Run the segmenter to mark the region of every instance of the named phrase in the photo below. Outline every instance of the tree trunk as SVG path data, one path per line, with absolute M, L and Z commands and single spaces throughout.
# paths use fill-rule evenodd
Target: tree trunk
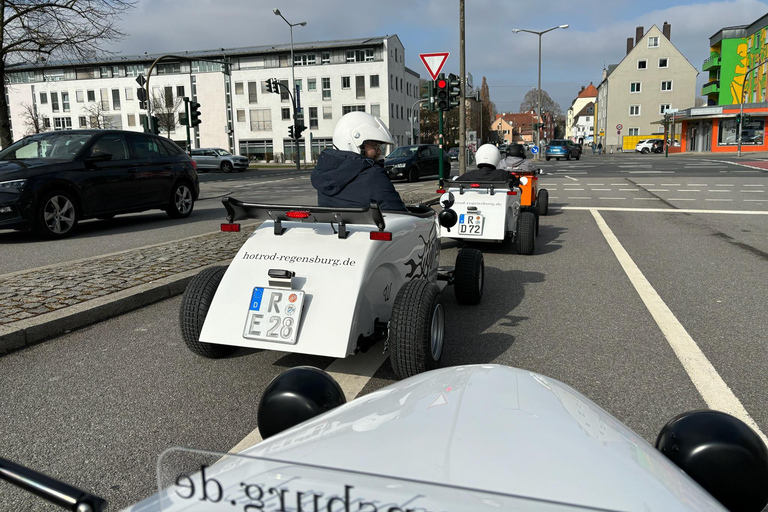
M 4 87 L 0 94 L 0 145 L 3 149 L 7 147 L 13 142 L 11 132 L 11 127 L 7 100 Z M 5 72 L 5 63 L 3 59 L 0 59 L 0 79 L 5 87 L 9 86 L 6 84 L 7 80 Z

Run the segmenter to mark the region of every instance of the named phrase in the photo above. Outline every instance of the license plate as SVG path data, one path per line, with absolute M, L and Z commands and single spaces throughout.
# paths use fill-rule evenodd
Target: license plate
M 304 291 L 274 288 L 254 287 L 250 302 L 243 337 L 248 339 L 289 344 L 296 344 L 304 298 Z
M 482 235 L 483 227 L 483 216 L 475 214 L 460 214 L 459 219 L 459 234 L 466 236 L 478 236 Z

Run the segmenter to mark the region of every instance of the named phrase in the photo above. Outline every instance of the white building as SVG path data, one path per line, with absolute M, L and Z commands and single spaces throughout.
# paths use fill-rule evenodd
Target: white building
M 566 120 L 565 133 L 566 138 L 576 143 L 580 142 L 575 133 L 576 127 L 576 116 L 581 113 L 581 112 L 586 105 L 595 101 L 598 95 L 598 90 L 590 81 L 590 86 L 584 87 L 583 85 L 576 99 L 575 98 L 567 111 L 567 116 Z M 592 141 L 585 138 L 582 142 L 589 142 Z
M 594 102 L 589 102 L 578 112 L 573 116 L 572 127 L 572 140 L 577 143 L 582 143 L 587 144 L 594 141 L 594 134 L 595 106 Z
M 187 52 L 179 58 L 164 59 L 157 63 L 150 78 L 150 94 L 177 116 L 184 112 L 184 102 L 175 110 L 176 98 L 186 96 L 199 103 L 202 123 L 191 132 L 192 147 L 221 147 L 263 162 L 293 160 L 295 151 L 288 132 L 292 122 L 292 106 L 288 93 L 272 94 L 266 90 L 266 80 L 275 78 L 288 87 L 291 79 L 290 44 Z M 404 48 L 397 35 L 392 36 L 294 44 L 294 72 L 305 129 L 300 142 L 301 159 L 307 161 L 331 144 L 333 128 L 340 117 L 350 111 L 364 111 L 380 117 L 389 127 L 398 146 L 410 142 L 411 115 L 418 127 L 419 75 L 405 66 Z M 24 114 L 26 107 L 31 107 L 50 129 L 104 127 L 141 131 L 147 112 L 139 103 L 137 77 L 147 73 L 158 55 L 108 57 L 87 63 L 68 62 L 9 65 L 7 90 L 14 140 L 30 133 L 29 116 Z M 183 147 L 186 143 L 186 127 L 178 125 L 169 136 Z M 221 62 L 229 58 L 231 73 L 226 75 Z

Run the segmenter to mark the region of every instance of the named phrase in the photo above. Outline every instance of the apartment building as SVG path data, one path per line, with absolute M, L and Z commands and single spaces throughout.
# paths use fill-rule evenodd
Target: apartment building
M 609 66 L 603 72 L 602 81 L 598 87 L 597 106 L 597 141 L 609 150 L 624 147 L 624 137 L 647 136 L 664 133 L 664 126 L 660 122 L 668 109 L 684 109 L 695 106 L 697 70 L 670 40 L 671 26 L 665 22 L 661 31 L 655 24 L 646 33 L 642 27 L 637 27 L 635 38 L 628 38 L 626 57 L 618 64 Z
M 565 137 L 570 140 L 577 143 L 582 142 L 592 142 L 592 133 L 586 133 L 589 131 L 582 128 L 577 128 L 576 117 L 580 115 L 587 104 L 593 104 L 598 95 L 597 88 L 591 83 L 586 87 L 582 86 L 580 92 L 573 101 L 566 114 Z M 578 130 L 579 135 L 575 134 Z M 584 122 L 583 118 L 580 122 Z
M 157 62 L 150 77 L 150 97 L 155 115 L 160 111 L 177 117 L 184 112 L 184 103 L 178 99 L 186 96 L 200 104 L 202 124 L 191 131 L 191 147 L 222 147 L 258 162 L 295 161 L 296 152 L 288 131 L 292 123 L 292 102 L 286 90 L 292 77 L 291 46 L 282 43 L 254 47 L 192 51 Z M 419 98 L 419 74 L 405 66 L 405 50 L 397 35 L 390 36 L 293 44 L 293 72 L 298 90 L 303 124 L 307 127 L 300 142 L 299 157 L 304 162 L 312 161 L 323 149 L 331 145 L 333 129 L 340 116 L 352 111 L 364 111 L 380 117 L 389 126 L 397 145 L 407 144 L 411 136 L 410 116 L 416 117 L 415 126 L 419 126 L 418 109 L 412 106 Z M 90 62 L 38 62 L 8 66 L 7 73 L 9 82 L 6 88 L 14 139 L 18 139 L 31 132 L 30 111 L 38 116 L 44 129 L 60 130 L 95 127 L 142 131 L 147 106 L 139 101 L 137 78 L 148 74 L 151 65 L 162 53 L 151 55 L 106 57 Z M 186 127 L 176 124 L 169 137 L 182 146 L 186 146 Z M 276 77 L 285 87 L 277 95 L 267 91 L 266 80 Z M 221 62 L 230 61 L 227 74 Z

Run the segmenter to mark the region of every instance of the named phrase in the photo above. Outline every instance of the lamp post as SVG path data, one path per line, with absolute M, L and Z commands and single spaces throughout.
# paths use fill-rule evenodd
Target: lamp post
M 294 66 L 295 68 L 292 28 L 295 26 L 306 26 L 306 22 L 295 23 L 293 24 L 288 21 L 281 13 L 279 9 L 276 8 L 272 10 L 274 14 L 281 17 L 289 26 L 290 30 L 291 64 L 291 79 L 292 81 L 291 88 L 294 92 L 294 98 L 298 97 L 295 81 Z M 294 138 L 296 155 L 295 158 L 297 170 L 300 170 L 300 151 L 298 138 Z M 295 100 L 294 106 L 293 119 L 294 128 L 297 125 L 297 111 L 298 101 Z
M 526 32 L 538 35 L 539 39 L 538 50 L 539 48 L 538 57 L 538 93 L 537 108 L 539 120 L 539 125 L 541 122 L 541 48 L 542 50 L 541 36 L 546 33 L 560 28 L 565 29 L 569 27 L 568 23 L 542 31 L 533 31 L 525 29 L 512 29 L 512 33 Z M 536 143 L 537 147 L 540 147 L 540 128 L 537 127 L 536 134 Z M 539 153 L 536 154 L 536 159 L 540 159 Z
M 768 63 L 768 60 L 764 60 L 756 65 L 752 67 L 746 72 L 744 76 L 744 80 L 742 84 L 742 90 L 740 102 L 740 111 L 738 129 L 738 134 L 737 138 L 738 142 L 738 147 L 737 156 L 741 157 L 742 153 L 742 131 L 743 125 L 744 107 L 744 103 L 745 99 L 744 96 L 746 88 L 746 82 L 749 75 L 752 71 L 765 64 Z

